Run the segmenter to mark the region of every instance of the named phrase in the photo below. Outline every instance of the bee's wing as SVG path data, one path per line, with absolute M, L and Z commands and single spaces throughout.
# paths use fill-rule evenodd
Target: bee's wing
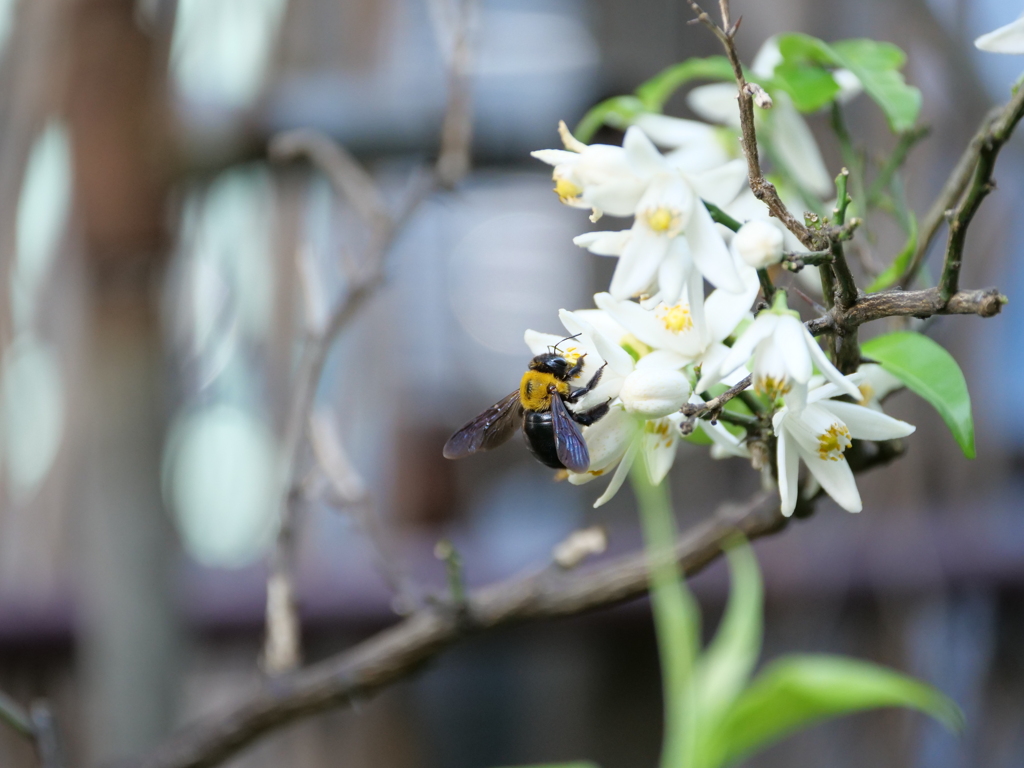
M 522 423 L 522 409 L 519 390 L 517 390 L 469 422 L 452 436 L 445 444 L 443 454 L 446 458 L 453 459 L 461 458 L 482 450 L 488 450 L 496 447 L 507 441 Z
M 590 462 L 589 452 L 586 444 L 577 425 L 573 420 L 560 396 L 556 393 L 552 393 L 551 404 L 552 422 L 555 440 L 557 457 L 568 470 L 579 473 L 585 472 L 589 468 Z

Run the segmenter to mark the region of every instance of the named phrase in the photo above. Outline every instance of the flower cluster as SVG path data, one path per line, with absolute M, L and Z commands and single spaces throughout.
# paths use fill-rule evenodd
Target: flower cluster
M 570 340 L 559 347 L 573 360 L 585 355 L 581 380 L 587 381 L 603 365 L 601 383 L 571 408 L 583 411 L 608 400 L 609 413 L 582 431 L 591 456 L 588 470 L 569 474 L 569 482 L 579 485 L 607 475 L 611 480 L 594 505 L 604 504 L 618 491 L 635 461 L 644 460 L 653 482 L 661 482 L 673 464 L 682 438 L 710 444 L 714 457 L 750 457 L 748 424 L 775 436 L 778 480 L 784 513 L 791 515 L 797 504 L 800 460 L 818 485 L 848 511 L 860 511 L 861 502 L 846 455 L 854 439 L 886 440 L 909 435 L 915 427 L 882 414 L 875 391 L 891 388 L 869 369 L 845 377 L 829 360 L 779 290 L 771 307 L 763 305 L 755 319 L 751 311 L 761 287 L 758 272 L 782 261 L 785 250 L 799 250 L 798 244 L 751 194 L 735 136 L 724 136 L 721 127 L 658 115 L 640 115 L 626 131 L 622 145 L 583 144 L 561 123 L 559 128 L 565 149 L 538 150 L 534 156 L 553 167 L 554 190 L 563 204 L 590 210 L 594 223 L 604 216 L 633 217 L 629 228 L 583 233 L 573 241 L 594 253 L 618 259 L 608 291 L 594 296 L 596 308 L 559 313 Z M 749 399 L 733 399 L 719 420 L 689 420 L 682 410 L 687 403 L 698 404 L 749 376 L 753 377 Z M 794 164 L 803 171 L 828 176 L 800 116 L 784 100 L 774 108 L 793 112 L 776 119 L 781 134 L 785 121 L 801 121 L 805 161 Z M 542 354 L 565 337 L 529 330 L 524 338 L 534 354 Z M 694 91 L 706 114 L 714 113 L 714 101 L 725 88 L 735 112 L 735 87 L 716 85 L 717 91 Z M 708 203 L 746 222 L 735 233 L 713 220 Z M 804 186 L 826 194 L 822 178 L 803 178 Z M 757 66 L 775 66 L 766 53 Z

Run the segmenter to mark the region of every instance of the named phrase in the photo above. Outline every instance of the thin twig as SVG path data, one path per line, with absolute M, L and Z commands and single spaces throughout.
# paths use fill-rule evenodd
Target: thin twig
M 30 740 L 34 740 L 34 733 L 29 714 L 13 699 L 7 694 L 0 691 L 0 720 L 5 723 L 22 736 Z
M 697 403 L 688 403 L 683 405 L 680 411 L 689 418 L 702 418 L 709 417 L 713 420 L 718 417 L 726 404 L 752 385 L 752 376 L 748 376 L 721 394 L 701 404 Z
M 892 153 L 887 159 L 866 192 L 867 201 L 863 208 L 874 207 L 883 193 L 890 185 L 895 174 L 902 166 L 914 146 L 929 135 L 931 131 L 930 126 L 920 126 L 904 132 L 900 134 L 898 142 Z
M 949 234 L 944 264 L 940 284 L 940 292 L 946 300 L 959 290 L 959 278 L 968 226 L 985 198 L 995 187 L 992 177 L 999 152 L 1024 114 L 1024 87 L 1018 87 L 1017 91 L 1008 103 L 1001 115 L 993 122 L 980 145 L 977 162 L 970 184 L 963 198 L 949 219 Z
M 929 210 L 920 223 L 918 243 L 913 256 L 899 282 L 900 287 L 906 288 L 911 285 L 926 257 L 929 249 L 945 218 L 947 211 L 953 208 L 962 196 L 971 180 L 983 146 L 989 135 L 992 127 L 1010 108 L 1012 102 L 994 108 L 985 116 L 978 129 L 954 167 L 942 189 Z
M 765 179 L 760 165 L 754 121 L 754 89 L 747 83 L 734 42 L 735 26 L 727 31 L 719 27 L 701 8 L 695 0 L 688 0 L 699 22 L 705 25 L 720 41 L 732 66 L 738 89 L 738 97 L 742 136 L 741 141 L 747 161 L 750 187 L 755 197 L 766 204 L 772 216 L 777 218 L 810 250 L 823 250 L 827 245 L 820 235 L 810 230 L 793 216 L 782 201 L 774 185 Z
M 64 768 L 65 763 L 56 721 L 46 701 L 35 701 L 32 706 L 30 713 L 35 739 L 37 753 L 39 757 L 41 768 Z
M 281 134 L 271 142 L 270 155 L 282 161 L 306 156 L 328 176 L 338 193 L 352 205 L 370 231 L 370 245 L 359 269 L 349 269 L 349 291 L 319 334 L 306 333 L 284 431 L 283 450 L 286 470 L 278 533 L 270 564 L 267 593 L 266 634 L 262 661 L 265 672 L 274 676 L 299 667 L 301 651 L 300 624 L 294 582 L 297 517 L 301 503 L 301 484 L 297 471 L 303 438 L 327 357 L 337 337 L 384 280 L 384 262 L 393 240 L 411 214 L 434 186 L 452 187 L 469 169 L 472 117 L 468 83 L 472 0 L 458 0 L 449 73 L 450 95 L 443 127 L 441 150 L 428 185 L 417 183 L 404 209 L 397 215 L 391 214 L 373 177 L 342 147 L 328 137 L 310 129 L 300 129 Z

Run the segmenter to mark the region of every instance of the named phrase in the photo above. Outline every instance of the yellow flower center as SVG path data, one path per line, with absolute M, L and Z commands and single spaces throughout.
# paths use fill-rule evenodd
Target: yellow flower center
M 861 398 L 863 402 L 869 402 L 874 399 L 875 393 L 874 387 L 866 382 L 861 384 L 858 388 L 861 394 Z
M 660 207 L 645 213 L 645 218 L 648 225 L 653 231 L 665 233 L 678 228 L 678 224 L 680 218 L 678 214 L 670 209 L 665 207 Z
M 656 314 L 666 329 L 674 333 L 681 333 L 693 329 L 693 322 L 690 310 L 688 306 L 680 303 L 670 307 L 661 304 Z
M 819 457 L 824 460 L 838 461 L 844 458 L 843 452 L 852 445 L 849 430 L 838 422 L 832 424 L 826 431 L 818 436 L 818 449 Z
M 772 376 L 760 376 L 754 383 L 755 390 L 763 394 L 770 400 L 774 401 L 788 393 L 792 387 L 789 381 L 786 378 L 778 379 Z
M 554 190 L 562 203 L 567 203 L 578 198 L 582 192 L 582 188 L 566 178 L 556 178 Z

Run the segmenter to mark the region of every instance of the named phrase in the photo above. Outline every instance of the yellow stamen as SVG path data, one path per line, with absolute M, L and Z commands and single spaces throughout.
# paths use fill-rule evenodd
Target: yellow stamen
M 693 327 L 692 315 L 688 306 L 680 303 L 670 307 L 661 305 L 657 311 L 657 315 L 666 329 L 674 333 L 680 333 L 691 330 Z
M 679 228 L 678 227 L 680 217 L 677 213 L 665 207 L 661 207 L 645 212 L 645 218 L 648 225 L 653 231 L 665 233 Z
M 564 350 L 560 350 L 561 354 L 567 361 L 571 365 L 575 365 L 575 364 L 583 354 L 577 347 L 570 347 Z
M 565 178 L 556 178 L 554 190 L 562 203 L 568 203 L 577 199 L 582 194 L 582 188 Z
M 869 402 L 875 397 L 875 388 L 866 382 L 861 384 L 858 388 L 861 394 L 861 400 L 864 402 Z
M 754 386 L 755 390 L 765 395 L 769 400 L 774 401 L 791 391 L 792 386 L 787 379 L 777 379 L 771 376 L 760 376 L 755 382 Z
M 818 447 L 819 457 L 824 460 L 838 461 L 844 458 L 843 452 L 852 445 L 849 430 L 838 422 L 832 424 L 825 432 L 818 436 Z

